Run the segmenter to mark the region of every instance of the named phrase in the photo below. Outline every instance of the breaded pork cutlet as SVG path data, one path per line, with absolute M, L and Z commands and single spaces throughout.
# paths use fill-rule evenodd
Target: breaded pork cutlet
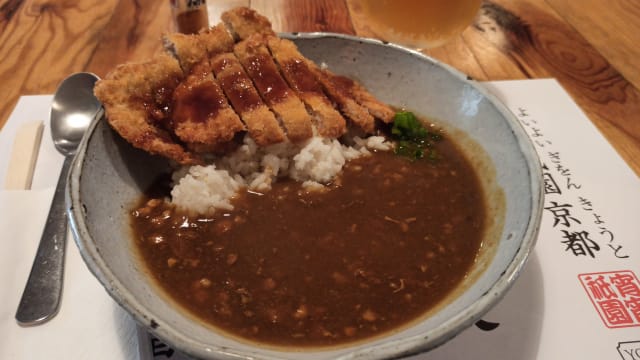
M 258 145 L 264 146 L 282 142 L 286 139 L 285 135 L 273 113 L 269 109 L 262 100 L 251 80 L 238 60 L 233 53 L 224 53 L 215 56 L 210 60 L 212 69 L 216 79 L 225 93 L 233 107 L 247 127 L 249 134 Z
M 225 52 L 232 52 L 235 42 L 232 36 L 222 23 L 196 34 L 191 34 L 173 33 L 163 35 L 163 40 L 164 48 L 178 59 L 182 68 L 185 73 L 189 73 L 192 67 L 198 63 L 203 59 Z
M 147 62 L 141 63 L 120 65 L 103 79 L 98 81 L 94 89 L 95 96 L 103 103 L 109 124 L 126 140 L 136 147 L 152 154 L 157 154 L 172 159 L 181 164 L 192 164 L 201 163 L 200 158 L 187 150 L 180 144 L 175 141 L 167 130 L 170 120 L 165 110 L 170 101 L 171 94 L 183 75 L 178 62 L 172 57 L 166 54 L 159 54 Z
M 203 164 L 200 152 L 227 152 L 236 145 L 237 134 L 246 130 L 260 147 L 289 140 L 296 142 L 308 138 L 313 134 L 313 125 L 319 135 L 332 138 L 341 137 L 347 130 L 347 122 L 334 104 L 355 124 L 367 132 L 374 132 L 374 117 L 390 123 L 394 114 L 390 108 L 380 102 L 356 82 L 319 68 L 300 53 L 293 42 L 277 38 L 268 19 L 248 8 L 237 8 L 223 13 L 221 23 L 194 35 L 172 34 L 164 36 L 165 51 L 147 62 L 121 65 L 97 83 L 94 92 L 104 105 L 108 122 L 121 136 L 136 147 L 153 154 L 158 154 L 182 164 Z
M 191 71 L 191 69 L 203 59 L 207 57 L 207 50 L 204 44 L 198 35 L 177 33 L 172 33 L 163 35 L 163 43 L 166 50 L 177 58 L 184 73 L 187 74 Z
M 228 52 L 232 52 L 235 41 L 231 33 L 229 32 L 224 24 L 221 23 L 217 25 L 202 31 L 197 36 L 205 47 L 210 57 L 214 56 L 220 53 Z
M 372 115 L 353 98 L 347 91 L 347 90 L 333 82 L 331 78 L 324 73 L 312 62 L 307 60 L 308 65 L 315 75 L 318 80 L 322 85 L 326 93 L 333 102 L 336 103 L 339 108 L 346 117 L 355 125 L 364 131 L 365 133 L 370 134 L 375 131 L 375 120 Z
M 309 65 L 307 60 L 300 54 L 295 44 L 287 40 L 281 39 L 275 36 L 267 36 L 267 43 L 270 51 L 282 74 L 290 86 L 304 102 L 307 106 L 314 118 L 319 134 L 326 137 L 336 138 L 342 135 L 346 132 L 346 122 L 342 115 L 334 108 L 330 100 L 325 96 L 322 85 L 317 80 L 313 70 Z
M 255 34 L 259 34 L 276 35 L 269 20 L 252 9 L 245 7 L 237 7 L 221 14 L 221 20 L 227 28 L 234 36 L 236 40 L 244 40 Z
M 245 40 L 253 36 L 263 36 L 266 41 L 267 47 L 280 71 L 289 86 L 304 103 L 311 114 L 320 135 L 335 138 L 340 136 L 346 132 L 346 121 L 339 112 L 334 109 L 330 101 L 324 94 L 321 84 L 317 82 L 312 71 L 303 60 L 305 60 L 299 52 L 293 43 L 283 43 L 275 34 L 268 19 L 250 8 L 240 7 L 225 12 L 220 16 L 223 22 L 236 39 Z
M 373 132 L 375 123 L 374 117 L 386 122 L 392 121 L 394 112 L 387 106 L 380 102 L 361 86 L 352 80 L 335 75 L 328 71 L 319 71 L 315 74 L 317 79 L 321 83 L 326 94 L 339 106 L 341 111 L 355 124 L 369 133 Z M 275 36 L 268 19 L 249 8 L 235 8 L 222 14 L 221 18 L 227 27 L 238 39 L 243 40 L 257 33 Z M 316 65 L 307 59 L 310 68 L 318 70 Z M 289 49 L 298 51 L 295 45 L 291 43 Z M 300 59 L 306 59 L 299 52 Z M 351 81 L 347 83 L 342 79 Z
M 189 148 L 197 152 L 212 152 L 223 147 L 226 143 L 231 141 L 238 132 L 245 130 L 244 125 L 229 104 L 222 90 L 214 80 L 211 70 L 209 59 L 206 57 L 193 66 L 190 74 L 177 87 L 173 93 L 173 114 L 172 121 L 175 133 L 183 142 L 187 143 Z
M 173 94 L 173 129 L 177 137 L 186 143 L 188 148 L 196 152 L 214 152 L 218 150 L 227 148 L 226 144 L 231 141 L 236 133 L 247 129 L 229 104 L 224 93 L 214 78 L 208 56 L 233 50 L 234 40 L 223 25 L 219 25 L 196 34 L 187 35 L 183 34 L 170 34 L 163 37 L 165 48 L 178 59 L 184 72 L 189 75 L 182 81 Z
M 265 102 L 277 116 L 285 128 L 288 139 L 293 142 L 298 142 L 310 138 L 313 134 L 311 117 L 302 102 L 282 77 L 266 45 L 264 37 L 260 34 L 256 34 L 242 41 L 236 45 L 234 50 L 235 54 L 242 64 Z
M 391 123 L 395 114 L 392 108 L 378 100 L 361 85 L 355 81 L 347 77 L 334 74 L 325 69 L 321 72 L 333 83 L 335 87 L 342 89 L 346 96 L 354 98 L 357 102 L 367 109 L 371 115 L 385 123 Z

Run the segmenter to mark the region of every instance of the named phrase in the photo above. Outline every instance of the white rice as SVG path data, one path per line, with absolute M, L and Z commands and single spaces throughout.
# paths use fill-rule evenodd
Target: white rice
M 230 202 L 231 198 L 242 188 L 243 184 L 241 178 L 236 179 L 230 175 L 228 171 L 216 169 L 214 164 L 207 166 L 192 166 L 188 168 L 186 173 L 182 170 L 177 171 L 173 176 L 175 185 L 171 191 L 172 201 L 180 208 L 201 213 L 206 213 L 213 212 L 217 209 L 228 210 L 234 209 Z
M 231 199 L 240 191 L 244 189 L 259 192 L 267 192 L 278 178 L 289 177 L 300 182 L 307 191 L 325 191 L 325 185 L 339 175 L 346 162 L 362 156 L 370 156 L 371 150 L 387 151 L 392 149 L 394 145 L 381 136 L 373 136 L 366 138 L 353 137 L 352 146 L 341 144 L 338 140 L 318 137 L 314 137 L 296 146 L 289 143 L 278 144 L 263 148 L 260 148 L 246 135 L 243 144 L 231 154 L 214 160 L 212 165 L 183 167 L 175 172 L 172 177 L 174 185 L 171 193 L 172 201 L 179 209 L 200 213 L 212 213 L 218 210 L 233 210 Z

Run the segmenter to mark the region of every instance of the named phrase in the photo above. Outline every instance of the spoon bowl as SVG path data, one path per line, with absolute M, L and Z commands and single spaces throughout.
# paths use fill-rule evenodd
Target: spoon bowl
M 100 103 L 93 94 L 93 88 L 98 78 L 96 75 L 89 73 L 76 73 L 63 80 L 56 92 L 52 101 L 51 110 L 51 132 L 54 144 L 57 150 L 65 156 L 74 154 L 86 130 L 98 111 L 101 107 Z
M 23 326 L 39 325 L 54 317 L 58 311 L 62 292 L 64 268 L 64 259 L 68 222 L 65 209 L 64 194 L 68 172 L 77 148 L 91 122 L 101 110 L 101 103 L 93 96 L 93 87 L 99 77 L 90 73 L 76 73 L 63 80 L 54 95 L 51 107 L 50 122 L 52 138 L 56 148 L 65 157 L 48 216 L 28 280 L 15 316 L 18 323 Z

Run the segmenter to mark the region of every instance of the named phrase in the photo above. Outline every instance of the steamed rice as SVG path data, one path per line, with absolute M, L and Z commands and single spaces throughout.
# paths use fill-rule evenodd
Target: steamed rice
M 366 138 L 353 137 L 353 146 L 342 145 L 338 140 L 319 137 L 314 137 L 297 146 L 289 143 L 276 144 L 263 148 L 258 147 L 250 137 L 246 136 L 241 146 L 229 155 L 215 159 L 212 164 L 205 166 L 191 166 L 178 169 L 172 176 L 174 186 L 171 192 L 172 202 L 179 208 L 186 211 L 201 213 L 212 213 L 218 210 L 234 210 L 230 200 L 243 189 L 260 192 L 269 191 L 274 181 L 279 178 L 288 177 L 300 182 L 307 191 L 321 191 L 325 189 L 325 185 L 335 178 L 341 171 L 346 162 L 362 156 L 370 155 L 372 150 L 379 151 L 389 151 L 394 145 L 381 136 L 373 136 Z

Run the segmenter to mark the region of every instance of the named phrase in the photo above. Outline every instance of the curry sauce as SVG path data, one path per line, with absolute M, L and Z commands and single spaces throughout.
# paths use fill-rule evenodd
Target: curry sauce
M 304 347 L 336 345 L 378 335 L 406 324 L 419 317 L 438 303 L 461 282 L 472 265 L 481 245 L 486 214 L 483 194 L 474 170 L 453 143 L 443 141 L 436 144 L 440 161 L 410 160 L 385 151 L 351 161 L 344 167 L 342 175 L 324 192 L 306 192 L 297 181 L 285 180 L 275 183 L 272 190 L 264 194 L 244 192 L 233 201 L 234 210 L 201 217 L 182 214 L 162 199 L 166 192 L 145 198 L 131 216 L 138 249 L 151 274 L 168 295 L 201 320 L 241 338 L 273 345 Z

